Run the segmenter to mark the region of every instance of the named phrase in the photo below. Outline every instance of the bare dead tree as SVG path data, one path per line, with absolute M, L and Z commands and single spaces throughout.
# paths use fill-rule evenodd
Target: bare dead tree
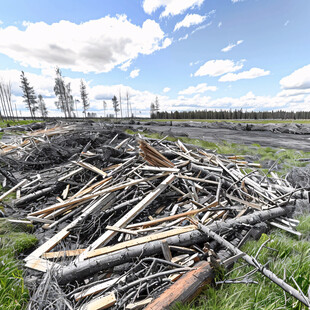
M 0 99 L 3 115 L 3 117 L 1 112 L 1 118 L 10 119 L 14 120 L 14 115 L 12 106 L 11 95 L 11 86 L 10 82 L 8 82 L 0 81 Z
M 130 104 L 129 101 L 130 95 L 128 89 L 126 90 L 126 94 L 127 108 L 127 117 L 129 118 L 131 116 L 129 104 Z
M 121 99 L 122 101 L 121 92 L 121 88 L 119 88 L 119 106 L 121 117 L 122 119 L 123 117 L 122 112 L 122 108 Z

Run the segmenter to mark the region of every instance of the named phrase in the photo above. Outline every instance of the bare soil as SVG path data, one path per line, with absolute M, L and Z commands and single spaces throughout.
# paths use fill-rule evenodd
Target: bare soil
M 142 124 L 138 125 L 130 125 L 135 130 L 145 130 L 153 132 L 162 133 L 163 135 L 182 136 L 186 136 L 193 139 L 199 139 L 216 143 L 224 141 L 241 144 L 250 145 L 255 143 L 265 147 L 272 147 L 290 149 L 295 149 L 305 151 L 310 151 L 310 132 L 308 133 L 308 127 L 301 127 L 301 131 L 294 127 L 292 131 L 289 124 L 268 124 L 268 126 L 261 124 L 263 126 L 246 127 L 247 124 L 233 124 L 233 126 L 216 123 L 203 124 L 199 126 L 192 123 L 179 125 L 181 124 L 177 123 L 172 125 L 155 123 L 148 125 Z

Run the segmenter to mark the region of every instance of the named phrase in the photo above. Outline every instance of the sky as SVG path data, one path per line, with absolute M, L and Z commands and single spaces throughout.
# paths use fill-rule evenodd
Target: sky
M 56 67 L 60 67 L 66 83 L 70 83 L 74 98 L 80 101 L 80 79 L 85 81 L 90 101 L 90 111 L 103 116 L 103 100 L 107 103 L 107 113 L 113 114 L 111 97 L 121 95 L 123 111 L 123 116 L 127 116 L 125 97 L 127 93 L 135 116 L 149 116 L 151 104 L 157 96 L 161 111 L 241 109 L 249 111 L 282 110 L 295 111 L 310 110 L 310 0 L 304 0 L 96 0 L 1 0 L 0 23 L 0 80 L 12 83 L 12 102 L 22 115 L 30 115 L 24 104 L 20 84 L 20 72 L 24 72 L 35 92 L 42 95 L 51 116 L 63 115 L 55 106 L 54 84 Z M 82 116 L 82 103 L 77 103 L 77 115 Z

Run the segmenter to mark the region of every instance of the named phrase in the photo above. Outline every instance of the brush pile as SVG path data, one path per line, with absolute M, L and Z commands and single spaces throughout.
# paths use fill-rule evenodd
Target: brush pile
M 28 309 L 168 309 L 177 301 L 184 302 L 191 299 L 206 283 L 211 283 L 213 276 L 213 266 L 221 265 L 227 267 L 246 255 L 237 249 L 250 238 L 257 238 L 271 226 L 278 227 L 299 236 L 295 228 L 298 222 L 290 217 L 294 209 L 294 200 L 309 197 L 305 189 L 296 189 L 275 174 L 269 177 L 261 172 L 259 164 L 247 162 L 239 156 L 223 156 L 178 142 L 129 136 L 101 123 L 82 123 L 66 126 L 61 126 L 33 132 L 14 145 L 2 145 L 1 170 L 4 182 L 11 188 L 10 192 L 16 191 L 16 198 L 10 207 L 19 217 L 15 222 L 35 224 L 36 234 L 39 238 L 39 245 L 24 258 L 28 273 L 27 282 L 32 294 Z M 299 300 L 305 304 L 310 301 L 299 294 Z M 260 268 L 257 261 L 256 270 Z

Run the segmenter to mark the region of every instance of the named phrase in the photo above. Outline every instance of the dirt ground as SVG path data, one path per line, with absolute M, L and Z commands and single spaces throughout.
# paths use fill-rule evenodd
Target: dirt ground
M 134 130 L 145 129 L 155 132 L 177 136 L 186 136 L 190 138 L 203 140 L 217 143 L 220 141 L 249 145 L 255 143 L 265 147 L 272 147 L 310 151 L 310 134 L 282 133 L 278 130 L 274 132 L 268 130 L 264 131 L 258 130 L 251 130 L 251 131 L 221 128 L 214 124 L 215 128 L 211 128 L 212 126 L 208 125 L 208 128 L 198 127 L 187 127 L 154 125 L 140 125 L 131 125 Z

